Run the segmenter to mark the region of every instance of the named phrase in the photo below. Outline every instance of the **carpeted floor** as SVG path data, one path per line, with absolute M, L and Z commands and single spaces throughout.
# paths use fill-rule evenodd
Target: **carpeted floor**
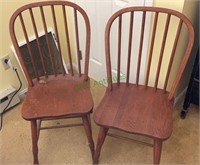
M 71 128 L 65 128 L 53 130 L 47 130 L 41 131 L 39 142 L 39 160 L 41 165 L 46 165 L 87 164 L 92 164 L 90 152 L 86 140 L 85 133 L 82 127 L 73 127 Z M 175 107 L 174 112 L 174 128 L 173 133 L 170 139 L 164 142 L 163 147 L 161 160 L 161 164 L 183 164 L 187 165 L 200 164 L 199 157 L 200 157 L 199 144 L 199 107 L 192 105 L 190 106 L 190 110 L 185 120 L 180 119 L 179 115 L 182 105 L 180 104 Z M 32 164 L 31 137 L 30 134 L 30 123 L 22 119 L 20 110 L 22 104 L 18 105 L 4 115 L 3 129 L 0 133 L 0 165 L 27 165 Z M 100 159 L 100 164 L 152 164 L 152 148 L 135 143 L 124 141 L 110 137 L 107 137 L 103 147 Z M 94 98 L 95 106 L 96 107 L 101 99 L 105 91 L 104 87 L 96 86 L 92 88 L 92 93 Z M 98 132 L 98 127 L 92 121 L 93 135 L 94 140 L 96 144 Z M 45 124 L 50 125 L 52 122 L 57 124 L 64 123 L 75 122 L 73 118 L 67 121 L 51 121 Z M 150 142 L 152 140 L 137 136 L 132 135 L 130 136 L 136 139 L 141 139 Z

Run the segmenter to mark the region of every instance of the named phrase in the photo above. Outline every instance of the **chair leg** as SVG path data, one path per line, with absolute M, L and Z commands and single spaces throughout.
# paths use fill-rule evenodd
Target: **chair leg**
M 89 113 L 87 116 L 90 126 L 91 129 L 91 117 Z
M 36 122 L 37 126 L 37 137 L 39 141 L 40 129 L 42 120 L 41 122 L 41 120 L 37 120 Z
M 153 156 L 154 165 L 156 165 L 160 164 L 161 153 L 162 147 L 162 141 L 158 139 L 154 139 L 154 150 L 153 148 L 154 152 L 154 158 Z
M 37 145 L 38 140 L 37 129 L 37 124 L 36 120 L 32 120 L 34 121 L 31 121 L 31 126 L 32 140 L 32 149 L 34 160 L 34 165 L 38 165 L 39 164 L 38 157 L 38 143 Z
M 91 151 L 92 157 L 92 161 L 94 157 L 94 149 L 95 151 L 94 146 L 94 142 L 92 137 L 91 126 L 88 120 L 88 117 L 87 116 L 83 116 L 82 118 L 84 127 L 86 134 L 89 144 L 89 146 Z
M 108 132 L 108 128 L 100 127 L 98 138 L 97 142 L 96 149 L 94 156 L 94 164 L 98 164 L 99 162 L 99 158 L 102 146 L 105 140 L 107 132 Z

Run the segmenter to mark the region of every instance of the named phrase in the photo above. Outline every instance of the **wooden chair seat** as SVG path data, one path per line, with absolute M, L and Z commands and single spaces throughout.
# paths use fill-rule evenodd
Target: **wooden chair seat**
M 164 91 L 153 88 L 141 86 L 137 86 L 130 83 L 128 87 L 126 84 L 121 84 L 118 86 L 115 84 L 112 91 L 106 93 L 101 103 L 97 108 L 94 114 L 94 120 L 98 125 L 117 129 L 122 130 L 126 132 L 131 133 L 143 135 L 160 139 L 166 139 L 171 136 L 172 130 L 172 111 L 173 101 L 168 101 L 168 93 L 163 94 Z
M 82 115 L 87 114 L 92 112 L 93 104 L 91 93 L 89 88 L 85 89 L 79 88 L 85 83 L 89 83 L 84 81 L 80 77 L 64 76 L 66 77 L 60 76 L 60 78 L 51 77 L 46 80 L 46 82 L 42 81 L 36 83 L 33 87 L 29 87 L 27 95 L 22 108 L 22 117 L 27 120 L 38 119 L 53 117 L 60 117 L 70 115 Z

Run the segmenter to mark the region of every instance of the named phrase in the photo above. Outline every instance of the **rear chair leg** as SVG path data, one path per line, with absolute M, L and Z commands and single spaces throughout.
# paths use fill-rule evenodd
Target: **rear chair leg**
M 153 156 L 154 165 L 159 165 L 160 163 L 161 154 L 162 146 L 162 141 L 158 139 L 154 139 L 154 150 L 153 148 L 154 152 L 154 158 Z
M 88 117 L 87 116 L 83 116 L 82 118 L 84 127 L 86 134 L 89 144 L 89 147 L 91 151 L 92 156 L 92 160 L 93 160 L 94 154 L 94 144 L 92 136 L 91 127 L 90 122 L 89 124 Z
M 94 162 L 92 163 L 97 164 L 99 163 L 99 158 L 102 146 L 105 140 L 107 132 L 108 132 L 108 128 L 100 127 L 98 138 L 97 142 L 96 149 L 94 156 Z
M 42 120 L 41 122 L 41 120 L 37 120 L 36 122 L 37 126 L 37 137 L 39 141 L 40 129 Z
M 37 124 L 36 120 L 32 120 L 34 121 L 31 121 L 31 127 L 32 141 L 32 149 L 34 161 L 34 163 L 33 161 L 34 165 L 38 165 L 39 164 L 38 157 L 38 143 L 37 145 L 38 140 L 37 129 Z

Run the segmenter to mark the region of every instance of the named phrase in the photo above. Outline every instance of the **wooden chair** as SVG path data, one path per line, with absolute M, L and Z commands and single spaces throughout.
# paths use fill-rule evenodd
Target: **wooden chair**
M 100 152 L 105 139 L 107 135 L 124 139 L 125 137 L 107 132 L 110 128 L 126 132 L 127 133 L 140 135 L 154 139 L 153 140 L 153 144 L 147 144 L 153 147 L 153 160 L 154 164 L 160 164 L 161 150 L 163 141 L 169 138 L 172 132 L 173 124 L 172 114 L 174 95 L 191 52 L 193 46 L 194 36 L 193 28 L 189 20 L 182 14 L 176 11 L 168 9 L 152 7 L 129 7 L 118 11 L 108 20 L 105 31 L 105 44 L 106 60 L 108 87 L 104 97 L 94 113 L 94 121 L 100 127 L 96 149 L 94 156 L 94 162 L 96 165 L 99 161 Z M 177 53 L 175 53 L 181 31 L 182 31 L 183 27 L 188 30 L 189 34 L 188 42 L 184 56 L 178 72 L 175 78 L 174 84 L 170 86 L 170 73 L 174 65 L 173 62 Z M 145 74 L 142 74 L 141 70 L 143 50 L 144 45 L 143 43 L 145 35 L 144 30 L 151 27 L 146 27 L 147 15 L 151 12 L 151 17 L 152 27 L 149 42 L 149 48 L 145 70 Z M 172 24 L 175 18 L 177 22 L 177 28 L 172 27 L 172 32 L 175 32 L 174 39 L 171 49 L 171 53 L 165 53 L 166 49 L 167 37 L 170 26 L 174 26 L 176 24 Z M 141 32 L 139 35 L 139 40 L 131 37 L 135 35 L 134 30 L 140 28 L 139 26 L 134 26 L 134 21 L 138 19 L 137 13 L 141 14 Z M 128 34 L 127 42 L 128 54 L 126 55 L 123 47 L 121 46 L 126 44 L 122 43 L 123 31 L 125 27 Z M 158 22 L 160 16 L 162 21 L 165 17 L 163 33 L 158 35 Z M 123 26 L 123 20 L 125 16 L 129 16 L 129 26 Z M 117 44 L 116 48 L 117 50 L 113 56 L 112 52 L 113 48 L 112 42 L 117 40 Z M 117 81 L 113 78 L 114 73 L 112 65 L 116 65 Z M 138 52 L 131 47 L 139 41 Z M 111 33 L 114 27 L 118 29 L 114 32 L 118 34 L 117 35 L 111 35 Z M 125 71 L 122 71 L 122 60 L 126 64 Z M 156 35 L 161 38 L 155 46 L 156 39 Z M 154 56 L 158 51 L 158 57 L 157 62 Z M 161 47 L 155 50 L 155 47 L 160 43 Z M 130 82 L 130 76 L 134 76 L 133 82 Z M 162 70 L 163 68 L 167 70 L 163 74 Z M 161 75 L 166 75 L 161 80 Z M 159 81 L 162 81 L 160 87 L 159 85 Z M 134 66 L 136 68 L 134 73 L 133 70 Z M 113 36 L 118 38 L 113 40 Z M 152 84 L 150 80 L 153 80 L 153 86 Z M 110 58 L 117 59 L 114 61 Z M 126 77 L 124 82 L 121 81 Z M 135 66 L 132 62 L 136 62 Z M 130 138 L 127 140 L 135 140 Z M 164 57 L 167 56 L 168 60 Z M 152 75 L 156 72 L 155 76 Z M 168 88 L 170 89 L 168 93 Z
M 47 129 L 62 128 L 72 126 L 79 126 L 83 125 L 87 136 L 91 153 L 93 159 L 94 147 L 90 122 L 90 115 L 93 109 L 93 101 L 89 88 L 79 88 L 84 85 L 89 85 L 88 71 L 90 44 L 90 23 L 87 15 L 83 9 L 74 3 L 66 1 L 43 1 L 29 4 L 19 8 L 15 11 L 10 20 L 10 35 L 16 52 L 29 85 L 27 95 L 23 103 L 22 112 L 22 118 L 31 122 L 32 144 L 32 148 L 34 159 L 34 164 L 39 164 L 38 159 L 38 142 L 40 130 Z M 82 118 L 82 122 L 77 124 L 61 125 L 42 127 L 41 122 L 46 120 L 63 119 L 66 118 Z M 69 62 L 68 71 L 64 66 L 64 57 Z M 19 46 L 23 35 L 26 42 L 25 46 Z M 85 24 L 81 27 L 78 26 L 81 19 Z M 80 41 L 79 37 L 80 35 L 84 35 L 85 39 Z M 81 58 L 81 46 L 84 52 Z M 77 71 L 74 69 L 73 64 L 77 66 Z M 49 28 L 54 30 L 55 34 L 50 31 Z M 39 34 L 44 33 L 43 39 Z M 56 42 L 51 38 L 55 36 Z M 77 61 L 72 58 L 76 56 Z M 75 40 L 73 38 L 72 32 L 74 34 Z M 32 42 L 31 38 L 36 38 Z

